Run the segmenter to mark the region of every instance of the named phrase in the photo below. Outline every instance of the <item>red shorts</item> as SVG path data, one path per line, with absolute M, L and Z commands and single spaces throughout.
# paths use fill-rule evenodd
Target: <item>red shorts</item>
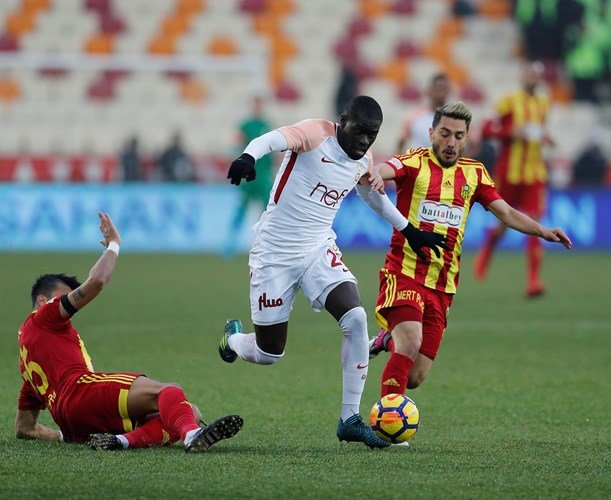
M 501 197 L 511 206 L 524 212 L 534 218 L 541 218 L 545 212 L 546 206 L 546 185 L 542 182 L 531 184 L 511 184 L 500 181 L 497 184 L 497 190 Z
M 120 434 L 133 430 L 135 423 L 129 417 L 127 410 L 127 398 L 128 392 L 134 380 L 142 374 L 128 372 L 108 373 L 89 372 L 80 376 L 62 398 L 61 409 L 58 415 L 54 415 L 66 441 L 75 442 L 86 442 L 90 434 L 104 432 Z
M 412 278 L 402 274 L 393 274 L 383 267 L 380 273 L 380 291 L 376 305 L 376 319 L 379 325 L 391 332 L 397 324 L 407 321 L 416 321 L 422 323 L 423 331 L 423 341 L 419 352 L 431 359 L 435 359 L 445 331 L 450 307 L 453 299 L 453 295 L 426 287 Z

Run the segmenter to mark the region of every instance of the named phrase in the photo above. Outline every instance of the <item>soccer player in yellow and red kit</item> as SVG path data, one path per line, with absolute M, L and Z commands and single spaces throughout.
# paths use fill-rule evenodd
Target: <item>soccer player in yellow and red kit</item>
M 157 382 L 139 373 L 128 372 L 110 373 L 94 372 L 91 360 L 78 333 L 71 324 L 71 317 L 95 298 L 111 278 L 119 252 L 121 239 L 118 231 L 107 214 L 99 213 L 102 244 L 107 248 L 91 270 L 86 281 L 81 285 L 75 278 L 61 274 L 47 274 L 38 278 L 31 293 L 34 310 L 27 318 L 19 330 L 18 337 L 21 371 L 23 382 L 19 396 L 15 426 L 16 438 L 59 440 L 78 443 L 89 442 L 93 449 L 116 450 L 168 444 L 182 439 L 186 451 L 201 451 L 220 440 L 234 435 L 242 427 L 242 420 L 237 414 L 221 418 L 207 426 L 200 427 L 201 414 L 197 408 L 189 403 L 182 389 L 175 384 Z M 37 423 L 40 410 L 47 408 L 60 430 L 52 429 Z
M 397 207 L 419 230 L 434 231 L 445 236 L 445 247 L 440 254 L 438 249 L 419 249 L 415 252 L 400 233 L 394 230 L 385 264 L 380 273 L 380 290 L 376 306 L 376 319 L 382 328 L 379 335 L 370 341 L 370 358 L 385 350 L 392 352 L 382 375 L 381 394 L 404 393 L 407 388 L 417 388 L 428 374 L 441 342 L 446 326 L 447 317 L 458 282 L 461 249 L 467 218 L 474 202 L 480 203 L 506 225 L 516 230 L 571 247 L 571 242 L 560 228 L 547 229 L 526 215 L 514 209 L 500 197 L 484 166 L 477 161 L 460 157 L 466 144 L 471 117 L 471 111 L 461 102 L 455 102 L 436 109 L 430 133 L 431 147 L 411 150 L 375 167 L 371 185 L 374 190 L 382 189 L 384 180 L 395 180 L 397 187 Z
M 553 144 L 545 128 L 549 107 L 548 98 L 536 92 L 545 69 L 539 61 L 526 65 L 522 78 L 522 88 L 517 91 L 502 98 L 496 106 L 495 117 L 484 126 L 482 136 L 501 140 L 501 150 L 494 171 L 494 178 L 498 192 L 508 203 L 519 208 L 535 220 L 540 220 L 545 210 L 547 173 L 542 151 L 544 143 Z M 527 240 L 527 253 L 528 273 L 526 293 L 527 297 L 535 297 L 544 293 L 544 287 L 539 278 L 543 249 L 541 240 L 535 236 L 529 236 Z M 486 240 L 475 260 L 474 272 L 477 279 L 483 280 L 486 276 L 492 254 L 507 226 L 502 223 L 487 233 Z

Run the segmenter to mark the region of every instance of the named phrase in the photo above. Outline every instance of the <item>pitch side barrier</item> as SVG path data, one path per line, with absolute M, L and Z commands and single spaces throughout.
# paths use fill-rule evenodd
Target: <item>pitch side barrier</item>
M 239 248 L 246 252 L 249 244 L 250 227 L 260 215 L 253 210 L 247 214 L 249 223 L 239 235 L 231 234 L 231 222 L 240 198 L 239 190 L 227 185 L 107 184 L 1 184 L 0 189 L 0 252 L 99 251 L 96 211 L 101 210 L 110 213 L 120 229 L 123 239 L 122 252 L 196 252 L 221 253 L 229 238 L 239 238 Z M 576 249 L 611 250 L 611 190 L 570 190 L 551 192 L 544 224 L 563 227 L 572 239 Z M 334 226 L 341 249 L 387 249 L 391 228 L 367 207 L 357 196 L 352 193 L 343 202 Z M 478 248 L 487 227 L 495 225 L 495 218 L 476 204 L 470 216 L 464 248 Z M 503 240 L 502 247 L 506 249 L 519 248 L 523 236 L 511 230 Z

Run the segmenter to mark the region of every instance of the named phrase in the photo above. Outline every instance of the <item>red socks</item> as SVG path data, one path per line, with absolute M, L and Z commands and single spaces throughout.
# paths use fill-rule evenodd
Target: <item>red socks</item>
M 181 388 L 174 386 L 163 388 L 159 393 L 158 398 L 158 406 L 161 421 L 165 427 L 171 429 L 180 436 L 180 439 L 184 440 L 186 433 L 199 427 L 194 417 L 192 408 Z
M 529 236 L 527 240 L 527 251 L 528 273 L 528 284 L 539 284 L 539 276 L 542 258 L 543 248 L 541 240 L 535 236 Z
M 160 446 L 172 444 L 180 439 L 179 435 L 174 431 L 162 423 L 161 419 L 158 415 L 133 431 L 124 434 L 124 437 L 128 440 L 130 448 L 142 448 L 152 446 Z
M 493 252 L 497 244 L 500 237 L 497 228 L 492 228 L 487 231 L 484 245 L 477 254 L 474 265 L 474 273 L 477 280 L 482 280 L 486 277 L 490 260 Z
M 414 361 L 406 356 L 395 352 L 392 352 L 382 374 L 381 393 L 381 397 L 391 394 L 404 394 L 407 386 L 408 378 L 409 373 L 414 363 Z

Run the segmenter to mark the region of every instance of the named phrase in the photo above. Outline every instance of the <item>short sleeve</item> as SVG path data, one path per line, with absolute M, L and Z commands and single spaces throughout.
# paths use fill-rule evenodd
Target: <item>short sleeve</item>
M 318 119 L 307 119 L 290 126 L 281 127 L 277 129 L 285 138 L 288 146 L 287 149 L 298 153 L 310 151 L 318 147 L 324 141 L 326 137 L 335 135 L 335 124 L 326 120 Z
M 475 193 L 475 200 L 485 208 L 491 203 L 501 198 L 497 191 L 494 182 L 483 165 L 481 169 L 481 177 Z
M 43 401 L 41 401 L 40 396 L 35 392 L 30 383 L 24 380 L 19 394 L 18 405 L 18 410 L 40 410 L 45 409 L 45 405 Z
M 395 174 L 395 180 L 399 180 L 406 176 L 406 170 L 402 161 L 396 156 L 384 162 L 388 165 L 394 170 Z
M 69 330 L 69 326 L 70 322 L 69 318 L 62 318 L 60 311 L 60 296 L 54 298 L 40 307 L 33 316 L 32 320 L 35 325 L 40 328 L 62 333 Z
M 394 169 L 395 173 L 395 181 L 398 183 L 402 183 L 408 180 L 413 180 L 417 177 L 421 163 L 421 153 L 424 149 L 420 148 L 421 149 L 410 149 L 404 154 L 396 155 L 387 161 L 386 163 Z

